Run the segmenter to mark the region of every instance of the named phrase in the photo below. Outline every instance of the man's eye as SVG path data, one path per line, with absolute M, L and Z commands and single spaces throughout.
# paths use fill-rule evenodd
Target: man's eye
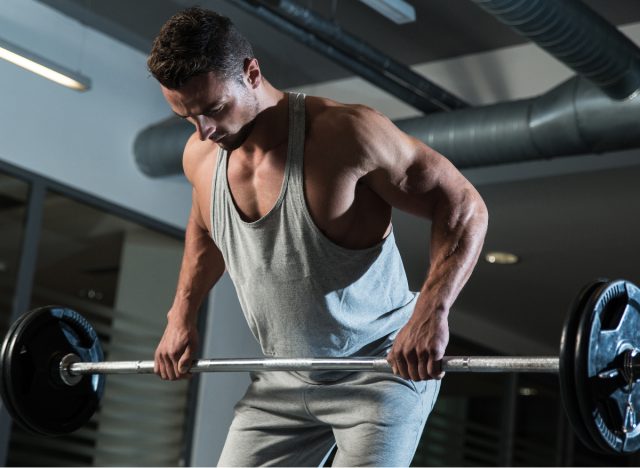
M 221 106 L 211 109 L 205 113 L 205 115 L 210 116 L 214 115 L 218 113 L 222 110 L 224 106 Z

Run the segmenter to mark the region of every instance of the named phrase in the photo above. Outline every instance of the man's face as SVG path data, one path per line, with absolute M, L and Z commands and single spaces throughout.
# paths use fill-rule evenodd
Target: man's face
M 184 86 L 177 90 L 171 90 L 161 86 L 163 94 L 174 113 L 194 124 L 202 141 L 211 139 L 224 149 L 230 151 L 237 148 L 246 140 L 258 111 L 258 103 L 257 98 L 253 92 L 238 80 L 229 79 L 225 80 L 219 79 L 213 72 L 195 76 L 188 80 Z

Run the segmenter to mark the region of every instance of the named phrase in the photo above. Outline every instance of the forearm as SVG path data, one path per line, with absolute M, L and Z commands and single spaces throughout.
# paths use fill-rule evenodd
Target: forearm
M 194 221 L 190 220 L 186 231 L 184 252 L 175 297 L 168 318 L 176 318 L 194 323 L 197 319 L 197 313 L 205 297 L 224 272 L 224 261 L 220 252 L 206 232 Z
M 422 307 L 416 307 L 416 313 L 439 314 L 446 318 L 451 307 L 469 278 L 479 258 L 487 229 L 488 216 L 485 204 L 478 193 L 471 187 L 463 191 L 459 200 L 447 199 L 438 204 L 435 208 L 432 226 L 430 251 L 431 263 L 428 275 L 421 289 L 420 302 Z

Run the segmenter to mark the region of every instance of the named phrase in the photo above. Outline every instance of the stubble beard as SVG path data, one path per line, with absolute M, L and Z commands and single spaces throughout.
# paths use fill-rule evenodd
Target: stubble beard
M 238 131 L 233 134 L 227 135 L 218 142 L 218 145 L 228 152 L 230 152 L 240 147 L 246 140 L 252 131 L 258 112 L 259 105 L 257 99 L 251 95 L 253 99 L 245 104 L 247 105 L 249 119 Z

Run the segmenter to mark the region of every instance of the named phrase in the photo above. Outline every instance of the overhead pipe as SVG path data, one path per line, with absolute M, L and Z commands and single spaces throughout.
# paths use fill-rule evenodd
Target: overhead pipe
M 468 107 L 467 103 L 458 97 L 438 86 L 410 68 L 376 49 L 360 39 L 343 30 L 337 23 L 326 20 L 312 11 L 288 0 L 279 0 L 275 3 L 279 9 L 289 17 L 294 19 L 309 31 L 320 36 L 332 44 L 363 61 L 386 74 L 390 75 L 412 87 L 418 93 L 425 96 L 441 110 L 453 110 Z
M 414 72 L 408 67 L 394 60 L 345 32 L 337 26 L 331 24 L 317 15 L 288 1 L 265 2 L 258 0 L 234 0 L 233 4 L 251 14 L 257 16 L 278 29 L 338 63 L 344 67 L 424 113 L 428 113 L 467 107 L 466 103 L 452 94 Z
M 640 49 L 613 25 L 608 22 L 580 0 L 471 0 L 477 5 L 520 34 L 526 37 L 598 87 L 608 96 L 614 99 L 622 99 L 633 98 L 640 91 Z
M 399 128 L 421 140 L 447 157 L 460 169 L 577 155 L 608 152 L 640 147 L 640 99 L 618 101 L 610 99 L 604 92 L 583 77 L 574 77 L 539 97 L 466 109 L 453 112 L 399 120 L 395 122 Z
M 608 152 L 640 147 L 640 99 L 617 101 L 611 99 L 585 78 L 575 77 L 540 96 L 511 102 L 469 108 L 448 113 L 440 113 L 394 121 L 399 128 L 421 140 L 447 157 L 460 169 L 577 155 Z M 180 173 L 182 150 L 193 129 L 191 125 L 178 118 L 172 117 L 142 131 L 136 139 L 134 152 L 138 167 L 148 176 L 157 177 Z
M 134 142 L 134 156 L 136 164 L 141 172 L 150 177 L 163 177 L 182 173 L 182 155 L 187 141 L 194 131 L 193 125 L 181 118 L 173 116 L 151 125 L 138 133 Z

